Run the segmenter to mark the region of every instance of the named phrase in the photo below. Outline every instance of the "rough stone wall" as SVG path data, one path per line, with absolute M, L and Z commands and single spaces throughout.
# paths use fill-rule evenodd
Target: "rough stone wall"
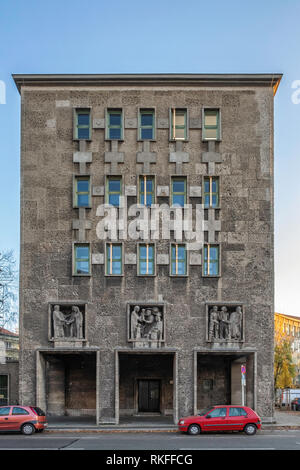
M 227 88 L 222 89 L 161 87 L 141 89 L 123 88 L 31 88 L 22 87 L 21 237 L 21 368 L 20 383 L 22 402 L 35 400 L 35 363 L 34 350 L 39 347 L 50 347 L 48 340 L 48 301 L 87 301 L 88 329 L 87 335 L 90 346 L 97 346 L 103 350 L 100 381 L 102 410 L 104 415 L 114 415 L 114 385 L 113 348 L 127 346 L 126 301 L 157 301 L 160 295 L 167 304 L 166 315 L 166 347 L 179 348 L 179 412 L 185 414 L 193 412 L 193 347 L 207 348 L 205 326 L 205 302 L 242 302 L 245 308 L 245 341 L 243 348 L 257 349 L 257 409 L 262 416 L 272 416 L 273 306 L 273 181 L 272 140 L 273 97 L 271 88 Z M 125 118 L 137 118 L 138 107 L 156 107 L 156 118 L 169 119 L 169 107 L 187 107 L 191 118 L 199 118 L 203 106 L 220 107 L 222 114 L 222 141 L 217 146 L 224 162 L 215 164 L 215 174 L 221 177 L 221 207 L 220 211 L 221 231 L 218 236 L 221 247 L 221 278 L 203 278 L 201 266 L 189 265 L 189 277 L 176 279 L 169 276 L 169 266 L 159 265 L 155 278 L 136 277 L 136 265 L 124 265 L 124 276 L 117 278 L 104 277 L 104 264 L 93 264 L 91 277 L 72 277 L 72 244 L 78 237 L 77 230 L 72 230 L 72 220 L 78 218 L 78 209 L 73 208 L 73 174 L 79 174 L 79 165 L 73 162 L 73 152 L 78 152 L 78 142 L 73 140 L 73 107 L 88 107 L 92 107 L 92 118 L 104 119 L 106 107 L 124 108 Z M 189 153 L 189 163 L 182 163 L 182 174 L 188 176 L 188 186 L 199 186 L 208 170 L 207 163 L 201 163 L 201 152 L 207 152 L 207 143 L 201 141 L 201 129 L 189 129 L 189 141 L 183 143 L 183 151 Z M 156 175 L 156 185 L 169 186 L 170 176 L 176 173 L 175 163 L 169 163 L 169 152 L 176 148 L 169 140 L 169 128 L 156 130 L 156 141 L 150 144 L 151 152 L 157 152 L 157 163 L 150 166 L 150 174 Z M 136 163 L 136 153 L 142 150 L 142 143 L 137 141 L 137 129 L 126 128 L 124 142 L 119 143 L 117 151 L 125 153 L 124 163 L 118 164 L 118 173 L 123 176 L 125 185 L 137 186 L 137 176 L 143 172 L 142 164 Z M 103 129 L 92 129 L 92 142 L 87 143 L 87 151 L 92 152 L 92 163 L 86 165 L 94 186 L 105 186 L 105 175 L 110 173 L 110 164 L 104 163 L 104 152 L 111 151 L 110 142 L 105 141 Z M 103 202 L 103 196 L 92 196 L 92 209 L 86 210 L 86 217 L 91 223 L 91 229 L 86 231 L 86 240 L 91 243 L 92 253 L 104 253 L 104 243 L 97 239 L 96 228 L 99 219 L 96 215 L 97 206 Z M 169 241 L 156 244 L 158 254 L 169 254 Z M 136 253 L 136 242 L 124 242 L 125 253 Z M 168 202 L 167 197 L 157 197 L 157 204 Z

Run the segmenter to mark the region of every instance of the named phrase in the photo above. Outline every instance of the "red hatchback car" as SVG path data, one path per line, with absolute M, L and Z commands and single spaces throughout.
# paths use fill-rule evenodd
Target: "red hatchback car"
M 186 432 L 191 435 L 197 435 L 203 432 L 226 431 L 243 431 L 248 435 L 254 435 L 257 430 L 261 428 L 261 421 L 259 416 L 251 408 L 244 406 L 236 406 L 220 405 L 207 408 L 200 411 L 199 415 L 181 418 L 178 423 L 179 430 L 182 432 Z
M 30 435 L 36 432 L 42 432 L 47 425 L 45 413 L 41 409 L 37 407 L 32 407 L 16 405 L 17 406 L 0 406 L 0 431 L 19 431 L 26 435 Z

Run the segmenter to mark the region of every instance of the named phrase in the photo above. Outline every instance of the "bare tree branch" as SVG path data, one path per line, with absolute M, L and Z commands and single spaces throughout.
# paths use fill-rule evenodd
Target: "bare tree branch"
M 18 278 L 18 273 L 16 269 L 16 263 L 13 251 L 10 250 L 0 252 L 0 327 L 12 327 L 16 326 L 18 317 L 17 300 L 18 286 L 17 282 Z

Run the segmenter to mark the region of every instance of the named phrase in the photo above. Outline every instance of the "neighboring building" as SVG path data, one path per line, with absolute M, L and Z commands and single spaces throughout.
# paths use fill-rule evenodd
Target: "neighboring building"
M 13 75 L 21 96 L 21 224 L 20 325 L 21 344 L 20 399 L 22 403 L 34 403 L 54 415 L 95 415 L 98 423 L 117 423 L 126 415 L 172 415 L 174 420 L 213 404 L 241 404 L 241 365 L 246 366 L 246 403 L 268 421 L 273 418 L 273 338 L 274 334 L 273 213 L 273 98 L 281 78 L 280 74 L 220 75 Z M 189 217 L 190 226 L 185 222 L 183 238 L 181 217 Z M 160 227 L 155 211 L 158 207 L 162 212 Z M 147 230 L 147 216 L 151 206 L 152 220 Z M 115 215 L 119 220 L 117 228 L 111 225 Z M 181 209 L 189 203 L 192 213 Z M 135 221 L 144 213 L 145 221 Z M 130 213 L 127 220 L 125 202 Z
M 300 317 L 283 314 L 279 313 L 275 313 L 275 342 L 277 338 L 286 338 L 290 340 L 291 344 L 292 353 L 293 361 L 297 368 L 297 373 L 293 380 L 293 385 L 299 388 L 300 384 Z
M 0 327 L 0 405 L 13 404 L 18 404 L 18 386 L 19 364 L 19 335 L 15 333 Z

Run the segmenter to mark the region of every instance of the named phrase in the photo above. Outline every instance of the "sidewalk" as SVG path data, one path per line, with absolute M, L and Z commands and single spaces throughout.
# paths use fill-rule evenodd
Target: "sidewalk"
M 274 414 L 275 422 L 276 423 L 268 424 L 263 424 L 262 428 L 265 429 L 299 429 L 300 431 L 300 411 L 280 411 L 276 410 Z
M 95 432 L 93 433 L 109 432 L 113 433 L 118 432 L 156 432 L 178 432 L 177 425 L 174 424 L 171 417 L 148 417 L 138 418 L 130 417 L 121 419 L 118 425 L 109 424 L 97 425 L 94 418 L 86 417 L 49 417 L 46 432 Z M 276 411 L 274 417 L 276 423 L 262 423 L 262 430 L 300 429 L 300 412 L 292 411 Z

